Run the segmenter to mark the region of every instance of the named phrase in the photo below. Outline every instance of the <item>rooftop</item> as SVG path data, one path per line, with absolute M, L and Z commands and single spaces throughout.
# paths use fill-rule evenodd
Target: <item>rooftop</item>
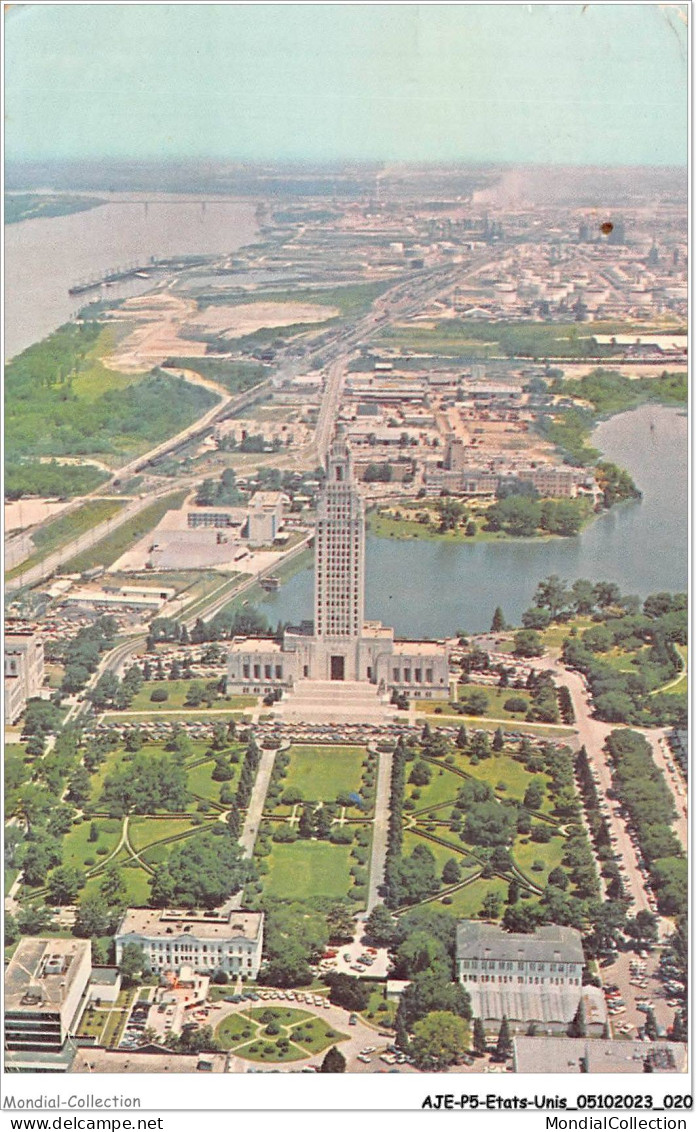
M 91 957 L 91 945 L 89 941 L 72 939 L 33 938 L 29 937 L 21 940 L 5 972 L 5 1011 L 54 1011 L 60 1008 L 69 995 L 84 956 Z
M 574 929 L 555 925 L 546 925 L 537 929 L 534 933 L 508 933 L 496 925 L 486 924 L 465 920 L 457 924 L 457 946 L 456 951 L 458 959 L 474 959 L 487 958 L 499 960 L 509 960 L 562 961 L 582 964 L 584 960 L 580 933 Z
M 644 1062 L 649 1059 L 655 1072 L 686 1072 L 687 1064 L 686 1045 L 675 1042 L 658 1042 L 646 1043 L 638 1041 L 553 1037 L 524 1037 L 514 1038 L 514 1059 L 515 1071 L 519 1073 L 579 1073 L 585 1071 L 591 1073 L 644 1073 Z M 580 1066 L 583 1058 L 587 1061 L 586 1071 Z
M 226 1059 L 225 1054 L 215 1053 L 189 1054 L 176 1054 L 164 1049 L 159 1052 L 114 1051 L 97 1048 L 84 1048 L 77 1051 L 71 1070 L 74 1073 L 159 1073 L 168 1072 L 173 1075 L 180 1073 L 205 1072 L 223 1073 Z
M 215 912 L 132 908 L 127 910 L 116 933 L 117 937 L 135 934 L 150 938 L 170 937 L 178 939 L 185 936 L 198 939 L 222 939 L 226 940 L 243 939 L 253 941 L 258 940 L 263 921 L 263 913 L 236 911 L 222 914 Z

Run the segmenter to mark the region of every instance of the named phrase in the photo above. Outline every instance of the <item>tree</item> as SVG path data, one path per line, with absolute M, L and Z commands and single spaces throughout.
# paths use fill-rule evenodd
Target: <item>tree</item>
M 230 836 L 225 826 L 218 824 L 215 828 L 175 846 L 172 850 L 166 865 L 157 867 L 151 883 L 151 898 L 154 905 L 161 906 L 170 903 L 172 897 L 177 904 L 191 908 L 214 908 L 243 886 L 252 875 L 253 865 L 243 857 L 241 848 Z M 170 899 L 164 898 L 171 893 Z
M 501 1062 L 505 1061 L 511 1056 L 512 1050 L 512 1042 L 510 1032 L 509 1023 L 506 1015 L 503 1015 L 496 1046 L 495 1055 L 496 1060 Z
M 541 656 L 544 651 L 543 641 L 538 632 L 530 629 L 523 629 L 517 631 L 514 637 L 514 644 L 513 651 L 516 656 L 527 658 Z
M 320 1067 L 319 1072 L 324 1073 L 344 1073 L 346 1070 L 346 1060 L 342 1053 L 334 1045 L 326 1053 Z
M 315 832 L 315 823 L 314 814 L 311 806 L 304 806 L 301 811 L 298 826 L 298 833 L 301 838 L 308 839 L 314 836 Z
M 497 753 L 503 750 L 504 746 L 504 733 L 502 727 L 498 727 L 495 732 L 492 744 L 492 749 Z
M 529 784 L 524 794 L 523 803 L 526 809 L 533 811 L 538 811 L 543 801 L 545 790 L 543 780 L 534 779 Z
M 461 868 L 459 862 L 454 858 L 449 858 L 444 865 L 442 872 L 442 882 L 448 885 L 455 884 L 461 879 Z
M 414 765 L 409 776 L 409 783 L 418 786 L 422 786 L 426 785 L 431 781 L 432 773 L 428 764 L 418 760 Z
M 458 730 L 455 740 L 455 745 L 458 749 L 462 750 L 466 749 L 468 740 L 467 739 L 467 732 L 465 726 L 461 725 Z M 525 709 L 526 707 L 526 701 L 525 703 Z
M 586 1012 L 585 1011 L 584 1001 L 581 998 L 574 1016 L 568 1028 L 568 1036 L 572 1038 L 583 1038 L 587 1036 Z
M 78 937 L 83 938 L 101 937 L 110 934 L 113 929 L 114 921 L 114 915 L 103 896 L 97 895 L 84 895 L 78 904 L 74 932 Z
M 365 923 L 365 936 L 368 942 L 373 945 L 390 947 L 396 939 L 396 922 L 383 904 L 377 904 L 370 913 Z
M 485 895 L 482 905 L 480 914 L 482 918 L 491 919 L 498 919 L 500 915 L 502 907 L 502 898 L 498 893 L 491 891 Z
M 330 988 L 329 997 L 331 1002 L 353 1012 L 357 1013 L 366 1009 L 369 1001 L 369 989 L 358 978 L 337 972 L 330 972 L 325 978 Z
M 351 906 L 346 903 L 341 902 L 332 906 L 327 913 L 326 920 L 330 941 L 346 942 L 352 940 L 355 932 L 355 922 Z
M 560 612 L 566 609 L 570 600 L 570 594 L 566 581 L 561 579 L 556 575 L 552 575 L 539 583 L 534 598 L 534 602 L 537 607 L 549 609 L 552 619 L 556 619 Z
M 521 892 L 519 883 L 514 879 L 508 884 L 507 901 L 507 905 L 515 905 L 519 901 Z
M 99 885 L 99 893 L 110 907 L 118 907 L 125 906 L 127 902 L 127 890 L 121 869 L 113 861 L 105 870 Z
M 469 1042 L 469 1030 L 467 1024 L 463 1019 L 448 1011 L 433 1011 L 414 1025 L 411 1046 L 414 1063 L 422 1070 L 440 1071 L 459 1061 Z
M 473 1051 L 479 1056 L 484 1056 L 487 1052 L 487 1042 L 484 1024 L 481 1018 L 475 1017 L 473 1027 Z
M 484 691 L 480 690 L 471 690 L 461 697 L 461 702 L 467 713 L 473 715 L 480 715 L 485 713 L 488 708 L 488 697 Z
M 645 1033 L 651 1041 L 655 1041 L 658 1037 L 658 1027 L 656 1017 L 653 1009 L 648 1009 L 645 1018 Z
M 129 987 L 137 984 L 143 976 L 149 973 L 149 967 L 142 947 L 134 943 L 126 943 L 123 948 L 121 960 L 119 966 L 124 984 Z
M 84 882 L 84 875 L 79 869 L 66 866 L 60 866 L 52 871 L 47 881 L 47 897 L 50 903 L 64 906 L 73 904 Z
M 10 913 L 6 913 L 4 921 L 4 943 L 5 947 L 9 947 L 17 941 L 20 935 L 18 926 L 14 916 Z
M 501 607 L 497 606 L 494 612 L 491 625 L 491 632 L 498 633 L 505 630 L 506 626 L 504 615 Z

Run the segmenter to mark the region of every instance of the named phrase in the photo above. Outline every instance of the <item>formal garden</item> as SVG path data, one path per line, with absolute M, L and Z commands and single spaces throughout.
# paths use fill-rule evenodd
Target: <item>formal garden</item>
M 231 1014 L 220 1023 L 216 1030 L 215 1035 L 221 1047 L 247 1060 L 265 1062 L 282 1062 L 298 1060 L 319 1053 L 338 1042 L 346 1039 L 346 1035 L 335 1030 L 322 1018 L 301 1010 L 283 1007 L 264 1007 Z

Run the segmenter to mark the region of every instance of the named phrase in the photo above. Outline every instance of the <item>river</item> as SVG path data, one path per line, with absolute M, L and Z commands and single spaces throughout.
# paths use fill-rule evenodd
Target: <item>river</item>
M 623 592 L 645 595 L 661 590 L 676 591 L 687 587 L 687 416 L 679 410 L 652 405 L 615 416 L 599 425 L 590 440 L 607 458 L 628 469 L 643 493 L 643 499 L 622 504 L 599 516 L 578 537 L 474 544 L 446 544 L 435 541 L 401 541 L 368 536 L 366 552 L 366 616 L 392 626 L 401 637 L 442 637 L 462 628 L 474 633 L 489 629 L 494 608 L 500 604 L 509 622 L 519 624 L 522 613 L 530 605 L 539 579 L 555 573 L 571 582 L 579 577 L 617 582 Z M 309 568 L 289 579 L 276 594 L 268 595 L 261 607 L 271 623 L 312 617 L 313 573 Z
M 67 289 L 78 282 L 102 275 L 112 269 L 145 262 L 151 257 L 163 258 L 183 255 L 233 252 L 254 239 L 257 231 L 254 203 L 216 198 L 202 201 L 140 194 L 136 199 L 124 199 L 120 193 L 118 199 L 85 211 L 57 217 L 22 221 L 5 227 L 5 358 L 10 358 L 72 318 L 79 309 L 101 293 L 97 289 L 72 297 Z M 105 298 L 129 297 L 152 289 L 152 279 L 130 281 L 101 290 Z

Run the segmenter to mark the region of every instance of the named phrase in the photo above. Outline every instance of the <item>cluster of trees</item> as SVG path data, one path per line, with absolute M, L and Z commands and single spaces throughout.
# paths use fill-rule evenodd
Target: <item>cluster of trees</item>
M 135 755 L 128 761 L 125 757 L 104 781 L 101 800 L 111 815 L 119 817 L 129 813 L 154 813 L 162 811 L 177 812 L 185 810 L 189 800 L 186 771 L 177 759 L 141 753 Z
M 56 462 L 45 463 L 38 461 L 24 461 L 20 463 L 7 463 L 5 467 L 5 497 L 9 502 L 27 496 L 57 497 L 62 498 L 88 494 L 109 478 L 108 474 L 92 465 L 67 465 Z
M 607 821 L 600 808 L 601 797 L 594 779 L 590 762 L 584 744 L 576 754 L 575 763 L 577 779 L 583 799 L 587 824 L 598 859 L 603 862 L 602 873 L 607 883 L 607 895 L 612 899 L 624 899 L 625 893 L 621 873 L 613 857 L 611 846 L 611 832 Z
M 87 697 L 97 710 L 115 709 L 120 710 L 128 709 L 143 684 L 143 678 L 140 667 L 133 664 L 125 673 L 122 681 L 115 673 L 108 671 L 102 674 L 94 687 L 89 692 Z
M 242 851 L 225 825 L 216 822 L 212 829 L 197 833 L 174 846 L 166 862 L 157 866 L 151 880 L 151 902 L 156 907 L 176 906 L 214 908 L 243 887 L 254 874 L 254 864 L 242 856 Z
M 220 480 L 207 479 L 202 482 L 197 491 L 195 502 L 200 506 L 234 506 L 240 503 L 243 497 L 236 483 L 236 475 L 233 468 L 227 468 L 223 471 Z
M 606 721 L 652 726 L 670 724 L 685 727 L 687 712 L 686 695 L 662 694 L 655 691 L 679 674 L 682 668 L 681 660 L 675 648 L 675 643 L 686 643 L 686 608 L 681 608 L 653 618 L 644 614 L 629 614 L 611 618 L 587 630 L 581 638 L 570 637 L 564 642 L 563 655 L 565 664 L 580 671 L 586 676 L 592 695 L 595 714 Z M 602 659 L 602 655 L 616 646 L 627 652 L 636 651 L 630 659 L 632 671 L 621 671 Z M 681 595 L 676 595 L 675 601 L 681 601 Z
M 405 795 L 407 750 L 402 737 L 400 736 L 393 754 L 390 790 L 390 804 L 386 859 L 385 866 L 385 903 L 388 908 L 396 908 L 400 905 L 399 869 L 403 844 L 403 808 Z
M 469 996 L 459 982 L 454 981 L 454 956 L 456 944 L 456 920 L 449 913 L 426 907 L 405 913 L 395 927 L 391 944 L 393 955 L 395 977 L 410 980 L 400 999 L 395 1022 L 397 1044 L 412 1055 L 415 1063 L 420 1069 L 443 1069 L 457 1062 L 469 1045 L 469 1024 L 472 1012 Z
M 656 891 L 659 909 L 665 915 L 685 915 L 687 908 L 687 864 L 682 847 L 670 825 L 675 815 L 673 799 L 662 773 L 653 760 L 649 742 L 640 734 L 630 730 L 611 731 L 605 746 L 612 762 L 613 781 L 617 794 L 628 811 L 646 862 L 650 870 L 652 887 Z
M 95 672 L 102 654 L 112 648 L 118 628 L 115 618 L 103 615 L 92 624 L 81 628 L 75 636 L 64 644 L 59 643 L 52 645 L 49 655 L 53 659 L 61 659 L 65 667 L 60 689 L 62 695 L 75 693 L 83 689 L 91 674 Z
M 249 803 L 261 755 L 260 749 L 252 735 L 248 743 L 242 764 L 236 796 L 236 805 L 238 809 L 245 809 Z
M 485 529 L 491 531 L 502 531 L 514 537 L 529 537 L 541 533 L 547 533 L 568 536 L 576 535 L 591 511 L 591 505 L 586 499 L 538 499 L 529 494 L 510 494 L 498 500 L 487 509 Z
M 363 478 L 366 483 L 379 482 L 391 482 L 393 475 L 393 469 L 391 464 L 387 463 L 370 463 L 364 471 Z
M 317 906 L 285 899 L 266 898 L 263 903 L 263 909 L 266 915 L 264 934 L 264 961 L 259 976 L 259 982 L 278 987 L 307 986 L 313 981 L 312 965 L 318 962 L 328 943 L 329 931 L 326 912 Z

